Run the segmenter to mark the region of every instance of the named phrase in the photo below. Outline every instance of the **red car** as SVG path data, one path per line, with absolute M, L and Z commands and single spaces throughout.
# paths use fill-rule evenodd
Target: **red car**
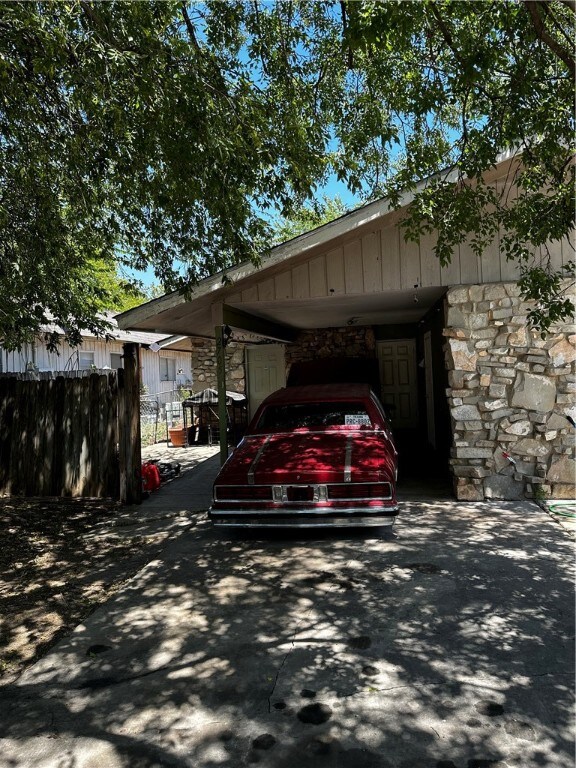
M 277 391 L 263 401 L 249 425 L 243 439 L 223 466 L 215 482 L 209 517 L 216 526 L 248 527 L 384 526 L 394 524 L 398 510 L 396 498 L 397 453 L 389 424 L 383 408 L 367 384 L 331 384 L 288 387 Z

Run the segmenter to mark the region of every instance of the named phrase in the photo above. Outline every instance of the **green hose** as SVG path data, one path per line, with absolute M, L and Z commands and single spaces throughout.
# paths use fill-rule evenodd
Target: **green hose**
M 576 502 L 571 501 L 562 502 L 548 503 L 547 506 L 551 514 L 558 516 L 576 519 Z

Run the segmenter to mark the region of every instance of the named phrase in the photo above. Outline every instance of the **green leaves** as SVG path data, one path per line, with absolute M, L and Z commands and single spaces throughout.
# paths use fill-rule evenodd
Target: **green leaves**
M 71 0 L 65 3 L 0 3 L 0 291 L 9 298 L 0 310 L 0 338 L 15 347 L 39 325 L 41 312 L 49 313 L 73 335 L 84 324 L 97 328 L 96 310 L 113 302 L 114 292 L 95 266 L 99 259 L 153 270 L 166 289 L 181 289 L 242 259 L 255 258 L 272 242 L 268 219 L 276 212 L 288 217 L 298 213 L 331 172 L 364 199 L 384 194 L 397 203 L 407 190 L 417 194 L 406 221 L 409 238 L 438 228 L 437 255 L 445 265 L 457 245 L 469 236 L 479 254 L 497 231 L 508 257 L 541 268 L 554 286 L 548 261 L 532 262 L 546 239 L 558 240 L 574 232 L 574 87 L 571 66 L 574 13 L 569 4 L 551 0 L 537 19 L 524 2 L 455 2 L 451 0 L 323 2 L 164 2 L 126 3 Z M 505 190 L 493 191 L 483 180 L 503 150 L 521 157 Z M 458 167 L 462 175 L 458 184 L 448 183 L 443 172 Z M 526 278 L 526 292 L 538 291 L 543 281 Z M 436 178 L 421 192 L 419 184 L 426 177 Z

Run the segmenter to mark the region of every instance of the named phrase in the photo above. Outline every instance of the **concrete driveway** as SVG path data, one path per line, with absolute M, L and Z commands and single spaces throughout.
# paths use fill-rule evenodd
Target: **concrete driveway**
M 573 544 L 570 535 L 531 502 L 497 503 L 405 502 L 395 532 L 313 533 L 262 536 L 214 531 L 201 512 L 170 541 L 161 560 L 150 563 L 121 592 L 0 695 L 0 767 L 5 768 L 149 768 L 160 766 L 187 768 L 236 768 L 255 764 L 269 768 L 478 768 L 489 766 L 571 768 L 574 763 L 573 666 L 574 632 Z

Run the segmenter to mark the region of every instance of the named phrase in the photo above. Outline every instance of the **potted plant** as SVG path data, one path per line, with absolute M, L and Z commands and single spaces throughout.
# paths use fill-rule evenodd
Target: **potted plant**
M 168 432 L 170 441 L 174 447 L 185 447 L 187 444 L 187 430 L 182 423 L 177 423 L 172 426 L 168 428 Z

